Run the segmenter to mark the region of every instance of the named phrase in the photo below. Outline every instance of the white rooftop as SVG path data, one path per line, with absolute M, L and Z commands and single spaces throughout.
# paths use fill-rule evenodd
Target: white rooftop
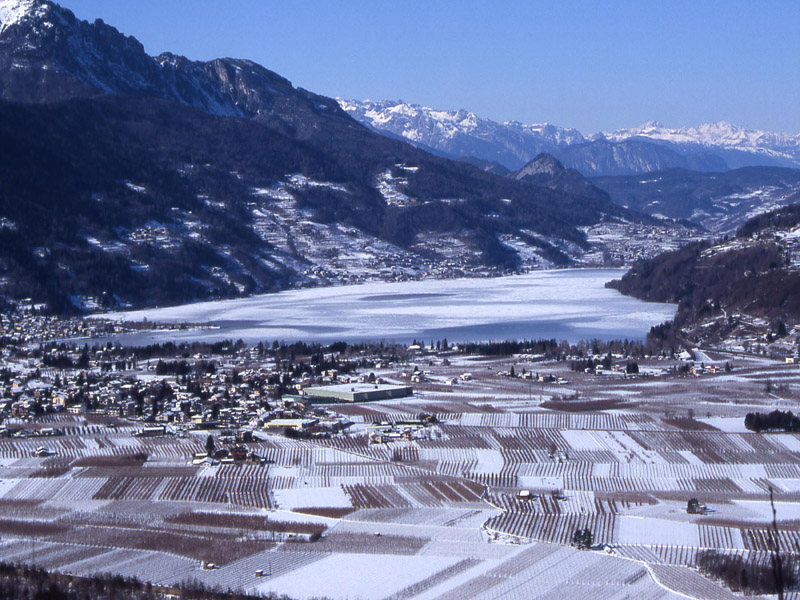
M 393 390 L 406 389 L 410 386 L 398 385 L 359 383 L 347 383 L 345 384 L 339 384 L 324 386 L 316 386 L 310 389 L 332 392 L 339 392 L 352 393 L 365 392 L 377 390 Z

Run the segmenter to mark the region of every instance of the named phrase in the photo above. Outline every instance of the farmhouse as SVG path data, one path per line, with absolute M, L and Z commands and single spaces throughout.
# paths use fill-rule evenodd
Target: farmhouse
M 352 383 L 344 384 L 305 388 L 304 393 L 313 402 L 327 403 L 332 402 L 355 402 L 374 401 L 411 396 L 414 388 L 408 386 L 374 384 L 361 384 Z
M 137 437 L 152 437 L 166 435 L 167 431 L 165 426 L 148 426 L 150 427 L 145 427 L 135 434 L 133 434 Z

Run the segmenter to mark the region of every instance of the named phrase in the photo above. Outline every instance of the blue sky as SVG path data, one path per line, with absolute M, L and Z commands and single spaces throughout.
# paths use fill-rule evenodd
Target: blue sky
M 653 118 L 669 126 L 696 125 L 707 121 L 726 120 L 746 127 L 800 133 L 800 3 L 794 0 L 722 1 L 589 0 L 480 2 L 468 0 L 384 1 L 160 0 L 64 0 L 59 2 L 84 19 L 100 18 L 140 40 L 151 55 L 167 50 L 201 60 L 224 56 L 250 58 L 290 79 L 294 84 L 328 96 L 361 99 L 400 99 L 437 108 L 466 108 L 491 119 L 551 123 L 580 129 L 585 133 L 638 125 Z

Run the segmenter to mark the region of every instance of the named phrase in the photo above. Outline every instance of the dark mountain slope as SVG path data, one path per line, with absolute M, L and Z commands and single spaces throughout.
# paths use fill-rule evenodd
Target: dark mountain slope
M 593 178 L 592 182 L 607 192 L 613 201 L 636 211 L 669 217 L 677 220 L 688 219 L 718 233 L 732 233 L 755 212 L 771 210 L 782 205 L 800 201 L 800 170 L 775 167 L 748 167 L 725 172 L 704 173 L 682 169 L 672 169 L 643 175 Z
M 542 153 L 519 170 L 509 175 L 514 179 L 571 194 L 603 201 L 610 200 L 608 193 L 600 189 L 575 169 L 567 169 L 552 155 Z
M 733 238 L 715 243 L 696 243 L 636 264 L 622 279 L 607 284 L 623 293 L 646 300 L 679 303 L 679 310 L 674 323 L 685 329 L 697 328 L 704 320 L 711 322 L 719 317 L 726 326 L 733 326 L 741 314 L 787 325 L 800 323 L 800 207 L 790 206 L 756 218 L 745 224 Z
M 458 158 L 459 161 L 464 162 L 482 170 L 497 175 L 507 175 L 511 171 L 503 165 L 495 161 L 490 161 L 470 156 Z
M 416 253 L 423 250 L 411 247 L 420 235 L 457 236 L 471 249 L 473 264 L 515 268 L 516 254 L 499 242 L 499 236 L 527 229 L 585 246 L 583 235 L 574 227 L 606 218 L 636 218 L 628 212 L 609 203 L 570 196 L 487 174 L 465 165 L 434 157 L 406 145 L 373 134 L 360 127 L 330 151 L 309 142 L 299 141 L 259 122 L 214 116 L 172 102 L 108 96 L 47 105 L 0 104 L 0 144 L 16 151 L 0 154 L 0 238 L 0 267 L 5 289 L 14 296 L 45 298 L 61 311 L 67 309 L 73 296 L 102 298 L 109 306 L 119 301 L 136 305 L 184 301 L 273 290 L 304 283 L 297 261 L 308 264 L 301 254 L 290 261 L 256 227 L 254 190 L 285 185 L 290 174 L 329 184 L 291 187 L 301 217 L 310 222 L 350 228 Z M 412 200 L 400 206 L 389 203 L 375 188 L 376 174 L 393 173 L 404 178 L 403 190 Z M 531 240 L 551 257 L 570 258 L 540 240 Z M 257 206 L 269 214 L 272 202 L 267 199 Z M 413 172 L 396 165 L 413 164 Z
M 139 101 L 113 102 L 107 101 L 75 101 L 64 105 L 44 106 L 0 105 L 0 145 L 16 149 L 0 156 L 0 213 L 6 221 L 0 252 L 4 274 L 12 295 L 44 296 L 60 309 L 67 309 L 70 295 L 116 295 L 132 303 L 164 302 L 238 293 L 235 286 L 210 277 L 204 268 L 239 269 L 217 250 L 217 243 L 257 249 L 261 244 L 248 226 L 244 206 L 226 201 L 225 210 L 207 205 L 198 196 L 223 186 L 229 199 L 247 193 L 234 177 L 209 166 L 188 177 L 177 170 L 178 165 L 192 165 L 192 157 L 207 158 L 218 143 L 230 143 L 231 159 L 242 167 L 251 164 L 265 177 L 282 172 L 282 167 L 300 166 L 311 172 L 323 170 L 310 151 L 266 128 L 246 127 L 244 122 L 207 117 L 199 113 L 176 110 L 172 104 Z M 247 292 L 279 288 L 284 274 L 265 269 L 233 276 Z M 170 233 L 164 243 L 130 244 L 129 233 L 150 223 L 164 224 Z M 203 223 L 203 237 L 195 239 L 187 222 Z M 205 135 L 190 133 L 205 128 Z

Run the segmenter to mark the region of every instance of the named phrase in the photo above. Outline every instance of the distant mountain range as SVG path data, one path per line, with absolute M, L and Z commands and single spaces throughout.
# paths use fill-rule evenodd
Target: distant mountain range
M 513 172 L 542 152 L 550 153 L 568 168 L 573 168 L 588 176 L 628 175 L 679 168 L 701 171 L 720 171 L 747 166 L 769 166 L 800 167 L 800 134 L 782 134 L 749 130 L 723 122 L 702 125 L 696 128 L 669 129 L 653 121 L 640 127 L 586 136 L 574 129 L 561 128 L 550 124 L 525 125 L 515 121 L 500 123 L 480 117 L 466 110 L 437 110 L 417 105 L 391 101 L 367 101 L 339 100 L 340 106 L 358 121 L 387 135 L 399 137 L 428 150 L 455 159 L 470 157 L 502 165 Z
M 678 144 L 694 144 L 711 148 L 737 150 L 774 157 L 778 159 L 797 161 L 800 157 L 800 134 L 785 134 L 746 129 L 724 121 L 704 124 L 698 127 L 668 128 L 655 121 L 651 121 L 637 128 L 619 130 L 600 134 L 607 140 L 615 142 L 624 141 L 633 138 L 641 138 Z
M 572 264 L 592 248 L 583 229 L 603 222 L 650 223 L 653 219 L 616 205 L 604 197 L 590 197 L 490 173 L 465 163 L 448 160 L 380 135 L 356 122 L 334 100 L 294 87 L 288 80 L 251 61 L 225 58 L 200 63 L 172 54 L 149 57 L 139 42 L 97 19 L 93 24 L 46 0 L 0 0 L 0 146 L 14 150 L 0 153 L 0 294 L 44 300 L 56 311 L 174 303 L 263 292 L 299 286 L 424 277 L 497 274 L 522 268 Z
M 473 157 L 492 162 L 498 162 L 510 170 L 516 170 L 542 152 L 554 154 L 560 146 L 584 143 L 585 139 L 577 130 L 564 129 L 548 125 L 526 125 L 516 122 L 498 123 L 478 116 L 465 110 L 436 110 L 420 106 L 391 101 L 375 102 L 340 101 L 340 106 L 355 119 L 382 133 L 398 137 L 437 154 L 450 158 Z

